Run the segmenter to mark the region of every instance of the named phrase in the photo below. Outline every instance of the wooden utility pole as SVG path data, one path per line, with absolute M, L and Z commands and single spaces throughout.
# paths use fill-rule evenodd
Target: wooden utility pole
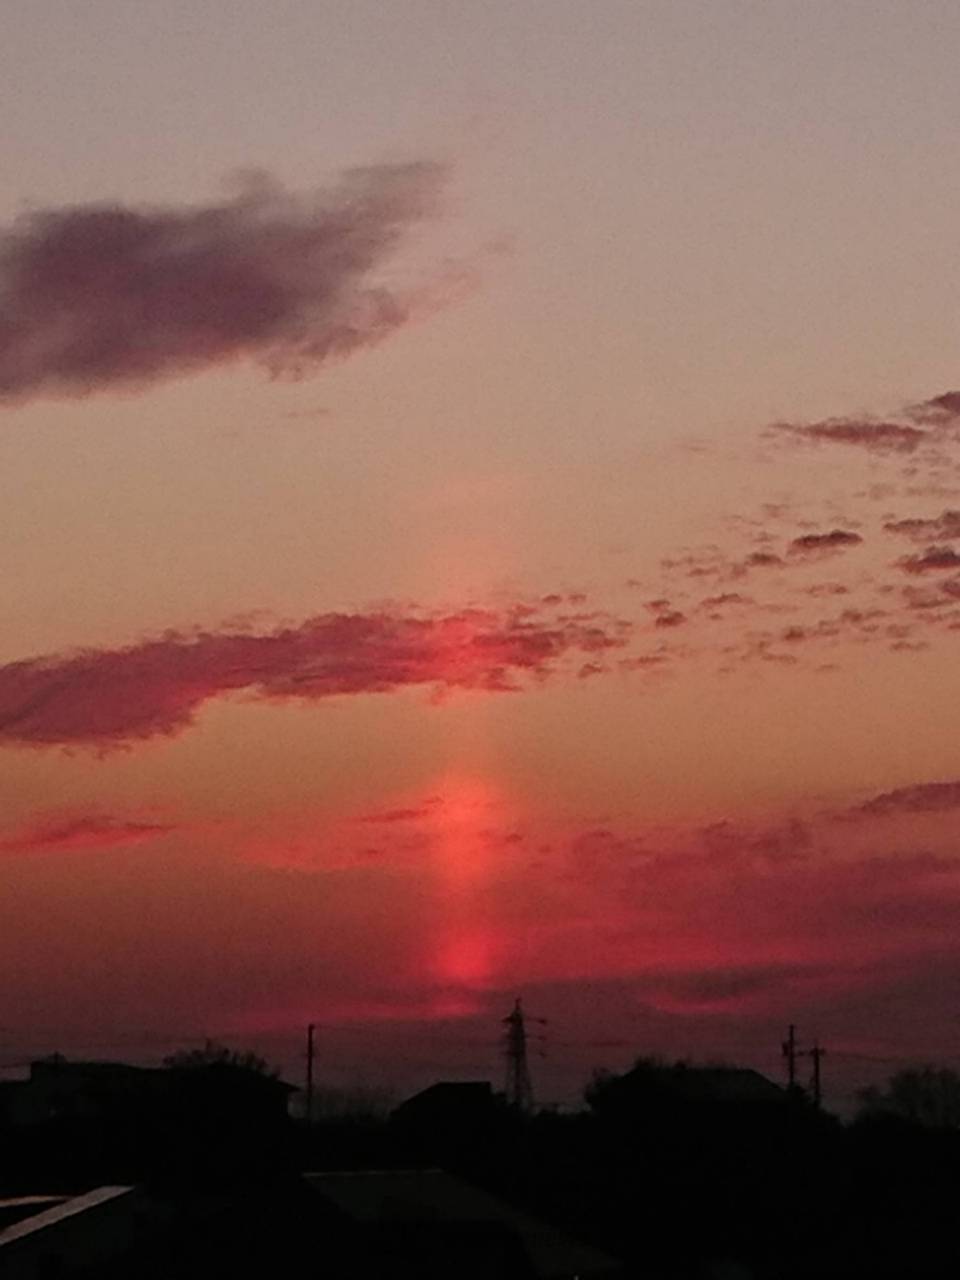
M 819 1046 L 819 1042 L 815 1041 L 813 1047 L 809 1052 L 813 1063 L 812 1086 L 813 1101 L 816 1108 L 820 1109 L 822 1102 L 822 1092 L 821 1059 L 827 1051 Z
M 306 1118 L 308 1124 L 312 1123 L 314 1106 L 314 1068 L 315 1046 L 314 1042 L 315 1024 L 309 1023 L 307 1029 L 306 1078 Z
M 782 1044 L 782 1053 L 787 1062 L 788 1086 L 792 1092 L 796 1084 L 796 1071 L 797 1047 L 794 1024 L 789 1025 L 787 1038 Z

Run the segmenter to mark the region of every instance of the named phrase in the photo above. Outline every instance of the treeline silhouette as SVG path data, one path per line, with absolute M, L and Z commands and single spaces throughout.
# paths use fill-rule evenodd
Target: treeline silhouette
M 937 1278 L 960 1275 L 960 1239 L 956 1227 L 960 1190 L 960 1075 L 935 1067 L 899 1072 L 882 1088 L 864 1091 L 856 1119 L 846 1124 L 815 1106 L 803 1091 L 782 1089 L 751 1070 L 643 1058 L 623 1074 L 596 1074 L 586 1087 L 581 1111 L 522 1113 L 485 1083 L 441 1084 L 392 1110 L 358 1093 L 347 1106 L 324 1105 L 312 1119 L 288 1117 L 288 1087 L 258 1058 L 212 1046 L 175 1056 L 153 1071 L 116 1064 L 73 1064 L 57 1057 L 34 1064 L 31 1080 L 17 1090 L 0 1086 L 0 1190 L 5 1194 L 81 1190 L 104 1183 L 136 1183 L 172 1200 L 223 1194 L 232 1205 L 231 1248 L 204 1255 L 207 1275 L 281 1274 L 276 1260 L 305 1244 L 303 1220 L 293 1212 L 302 1199 L 302 1171 L 442 1168 L 623 1261 L 626 1276 L 742 1280 Z M 163 1274 L 157 1250 L 137 1275 Z

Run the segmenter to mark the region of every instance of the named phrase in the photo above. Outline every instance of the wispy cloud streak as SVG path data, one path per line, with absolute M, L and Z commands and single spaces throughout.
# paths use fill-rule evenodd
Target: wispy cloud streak
M 137 845 L 162 837 L 175 829 L 171 824 L 139 818 L 132 818 L 100 813 L 87 813 L 44 817 L 8 833 L 0 839 L 0 852 L 6 853 L 75 851 Z
M 782 424 L 781 429 L 799 438 L 815 443 L 840 444 L 854 446 L 876 453 L 912 453 L 928 439 L 928 433 L 916 427 L 896 422 L 841 418 L 806 424 Z

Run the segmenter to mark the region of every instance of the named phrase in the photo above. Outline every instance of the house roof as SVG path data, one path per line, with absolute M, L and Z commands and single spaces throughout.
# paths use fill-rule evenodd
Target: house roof
M 70 1197 L 41 1212 L 31 1215 L 0 1232 L 0 1258 L 2 1258 L 2 1249 L 32 1235 L 59 1224 L 67 1219 L 96 1208 L 130 1194 L 134 1188 L 127 1186 L 103 1186 L 83 1195 Z
M 395 1114 L 420 1108 L 447 1107 L 467 1107 L 488 1106 L 492 1101 L 494 1096 L 491 1084 L 487 1081 L 440 1081 L 433 1084 L 404 1100 L 395 1110 Z
M 162 1086 L 184 1077 L 214 1079 L 218 1077 L 240 1080 L 255 1087 L 287 1093 L 296 1092 L 296 1087 L 271 1075 L 237 1068 L 228 1063 L 213 1063 L 196 1066 L 145 1066 L 111 1061 L 79 1060 L 54 1057 L 31 1062 L 31 1080 L 15 1082 L 21 1086 L 45 1077 L 89 1083 L 126 1084 L 135 1085 L 155 1083 Z
M 781 1102 L 787 1096 L 782 1088 L 753 1069 L 721 1066 L 715 1067 L 691 1066 L 682 1063 L 663 1067 L 640 1064 L 620 1078 L 622 1084 L 651 1085 L 656 1089 L 693 1101 L 720 1102 Z
M 584 1245 L 489 1194 L 439 1169 L 316 1173 L 306 1175 L 307 1184 L 357 1223 L 370 1226 L 402 1223 L 445 1226 L 464 1224 L 471 1226 L 493 1225 L 510 1228 L 520 1239 L 536 1275 L 544 1280 L 560 1280 L 567 1277 L 597 1277 L 619 1275 L 621 1265 L 608 1255 Z

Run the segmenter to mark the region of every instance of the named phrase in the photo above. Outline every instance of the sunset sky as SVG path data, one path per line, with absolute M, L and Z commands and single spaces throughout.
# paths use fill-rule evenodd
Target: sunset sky
M 541 1097 L 571 1097 L 594 1066 L 620 1067 L 643 1051 L 744 1061 L 778 1077 L 785 1025 L 825 1044 L 831 1101 L 911 1060 L 960 1063 L 960 337 L 957 258 L 960 11 L 953 0 L 520 0 L 164 0 L 6 0 L 0 56 L 0 875 L 0 1066 L 46 1051 L 147 1061 L 204 1034 L 263 1051 L 299 1081 L 304 1025 L 320 1024 L 321 1078 L 412 1088 L 443 1074 L 500 1078 L 499 1024 L 517 994 L 549 1024 L 534 1080 Z

